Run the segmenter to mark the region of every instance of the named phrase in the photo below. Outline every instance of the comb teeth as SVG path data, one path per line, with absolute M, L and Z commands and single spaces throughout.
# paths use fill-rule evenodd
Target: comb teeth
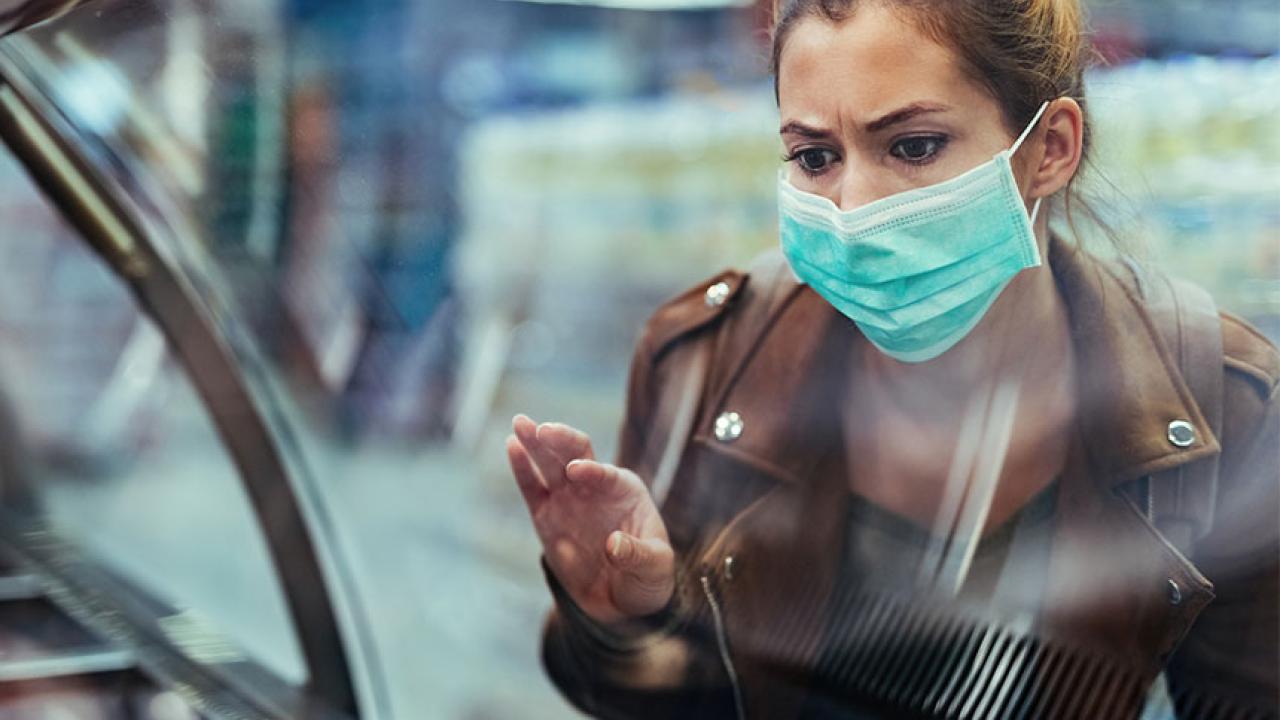
M 836 652 L 825 655 L 817 667 L 814 691 L 831 707 L 882 713 L 885 717 L 912 718 L 1056 720 L 1138 718 L 1148 691 L 1141 675 L 1107 657 L 1040 638 L 1003 624 L 959 616 L 937 607 L 874 595 L 862 595 L 845 605 L 834 618 L 830 632 L 848 641 Z M 1277 718 L 1276 712 L 1235 706 L 1223 699 L 1184 690 L 1172 695 L 1179 720 L 1247 720 Z

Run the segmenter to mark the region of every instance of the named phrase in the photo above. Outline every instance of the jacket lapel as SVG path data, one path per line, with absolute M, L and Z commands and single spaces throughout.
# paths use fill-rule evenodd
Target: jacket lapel
M 777 481 L 793 484 L 807 482 L 821 458 L 815 449 L 836 448 L 841 441 L 840 428 L 833 422 L 832 388 L 844 386 L 841 363 L 847 355 L 842 351 L 854 331 L 835 327 L 847 322 L 817 295 L 798 286 L 759 339 L 734 338 L 731 344 L 716 350 L 717 363 L 728 361 L 718 373 L 723 379 L 712 383 L 711 391 L 696 428 L 693 442 L 709 452 L 723 455 L 761 471 Z M 740 431 L 731 436 L 717 430 L 717 422 L 730 415 L 737 416 Z
M 1058 512 L 1043 619 L 1045 634 L 1102 651 L 1153 677 L 1213 596 L 1212 583 L 1156 530 L 1126 489 L 1145 477 L 1219 453 L 1221 448 L 1142 304 L 1112 268 L 1055 239 L 1049 251 L 1055 276 L 1068 307 L 1079 371 L 1078 429 L 1059 493 Z M 1197 429 L 1195 442 L 1184 448 L 1173 445 L 1168 436 L 1170 422 L 1187 421 Z
M 743 693 L 752 717 L 794 717 L 808 692 L 806 673 L 814 667 L 838 568 L 845 488 L 843 477 L 822 478 L 816 470 L 828 451 L 839 451 L 843 438 L 838 414 L 837 389 L 845 386 L 849 343 L 855 336 L 844 319 L 816 295 L 797 286 L 763 339 L 743 352 L 722 351 L 734 378 L 711 395 L 695 438 L 694 449 L 699 472 L 717 475 L 721 489 L 728 483 L 748 483 L 747 477 L 764 478 L 766 489 L 724 529 L 702 555 L 702 570 L 709 574 L 723 606 L 735 664 L 743 680 Z M 729 442 L 716 435 L 716 418 L 732 411 L 743 423 L 741 435 Z
M 1153 679 L 1201 610 L 1213 599 L 1212 585 L 1195 566 L 1166 541 L 1131 500 L 1111 486 L 1108 475 L 1101 471 L 1077 434 L 1059 485 L 1057 514 L 1049 564 L 1048 580 L 1041 611 L 1040 633 L 1062 644 L 1105 656 L 1149 679 Z

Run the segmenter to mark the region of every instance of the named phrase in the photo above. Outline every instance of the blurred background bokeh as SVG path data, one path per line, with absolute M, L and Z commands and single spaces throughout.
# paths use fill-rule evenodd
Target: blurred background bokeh
M 631 349 L 641 323 L 662 299 L 775 243 L 776 110 L 766 70 L 768 3 L 621 0 L 608 6 L 487 0 L 99 0 L 0 45 L 30 73 L 104 172 L 167 225 L 163 248 L 234 341 L 236 356 L 259 378 L 276 430 L 313 483 L 324 543 L 345 579 L 329 588 L 359 625 L 362 701 L 399 718 L 574 718 L 542 673 L 536 653 L 541 619 L 550 603 L 537 562 L 539 549 L 505 465 L 502 443 L 514 412 L 571 423 L 592 433 L 599 455 L 611 455 Z M 0 146 L 0 389 L 33 464 L 42 512 L 101 563 L 174 606 L 209 662 L 246 653 L 292 684 L 307 678 L 260 525 L 205 409 L 157 328 Z M 1090 184 L 1101 214 L 1130 249 L 1212 290 L 1222 305 L 1280 338 L 1280 8 L 1274 0 L 1098 0 L 1090 4 L 1100 63 L 1088 79 L 1099 144 Z M 1089 246 L 1112 251 L 1098 232 Z

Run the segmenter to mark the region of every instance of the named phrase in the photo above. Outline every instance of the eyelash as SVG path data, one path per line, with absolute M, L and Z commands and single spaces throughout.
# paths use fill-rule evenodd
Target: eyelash
M 829 153 L 838 158 L 838 155 L 833 151 L 826 148 L 816 147 L 803 147 L 795 150 L 783 157 L 783 162 L 794 163 L 807 177 L 814 178 L 824 173 L 829 168 L 830 163 L 821 170 L 811 170 L 799 161 L 800 157 L 805 154 L 811 152 L 822 152 Z
M 936 160 L 938 156 L 946 147 L 950 140 L 949 136 L 935 134 L 917 135 L 899 138 L 894 140 L 890 147 L 890 155 L 904 163 L 916 167 L 927 165 Z M 909 142 L 920 142 L 931 143 L 935 145 L 934 149 L 924 157 L 919 159 L 914 159 L 896 154 L 894 150 Z
M 911 168 L 922 167 L 935 161 L 951 140 L 947 135 L 932 134 L 909 136 L 895 139 L 890 146 L 889 153 L 893 157 Z M 806 175 L 811 178 L 821 175 L 829 168 L 830 163 L 821 170 L 811 170 L 798 160 L 806 153 L 818 151 L 830 153 L 838 159 L 838 155 L 833 151 L 826 148 L 816 147 L 801 147 L 787 154 L 782 158 L 784 162 L 793 163 Z M 893 151 L 908 142 L 924 142 L 933 144 L 933 150 L 923 158 L 917 159 L 901 156 Z

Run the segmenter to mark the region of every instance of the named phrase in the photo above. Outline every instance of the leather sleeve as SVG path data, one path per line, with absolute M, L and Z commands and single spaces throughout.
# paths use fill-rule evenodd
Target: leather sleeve
M 732 690 L 716 657 L 710 652 L 715 640 L 701 630 L 707 626 L 686 608 L 682 608 L 679 593 L 668 608 L 650 617 L 634 621 L 625 629 L 601 626 L 579 610 L 548 571 L 547 576 L 556 604 L 546 622 L 543 640 L 543 662 L 552 681 L 569 701 L 589 716 L 604 718 L 710 718 L 733 717 L 734 709 Z
M 1213 583 L 1216 599 L 1206 607 L 1168 665 L 1170 686 L 1182 717 L 1193 717 L 1192 705 L 1257 708 L 1270 717 L 1280 702 L 1280 396 L 1275 379 L 1276 351 L 1267 344 L 1269 360 L 1251 365 L 1245 374 L 1235 369 L 1229 352 L 1224 393 L 1224 420 L 1218 505 L 1213 530 L 1195 545 L 1192 559 Z

